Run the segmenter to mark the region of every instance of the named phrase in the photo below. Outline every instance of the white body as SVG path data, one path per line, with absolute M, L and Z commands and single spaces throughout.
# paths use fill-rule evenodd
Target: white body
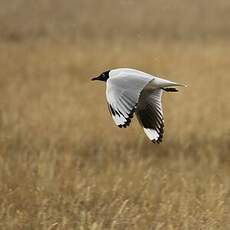
M 161 102 L 162 89 L 166 87 L 177 86 L 183 86 L 183 85 L 156 77 L 138 70 L 125 68 L 120 68 L 109 71 L 109 77 L 106 84 L 106 95 L 110 110 L 114 121 L 116 125 L 120 127 L 124 127 L 128 126 L 131 121 L 134 112 L 135 112 L 140 123 L 143 127 L 146 134 L 151 141 L 159 143 L 162 139 L 163 135 L 163 126 L 164 126 L 162 109 Z

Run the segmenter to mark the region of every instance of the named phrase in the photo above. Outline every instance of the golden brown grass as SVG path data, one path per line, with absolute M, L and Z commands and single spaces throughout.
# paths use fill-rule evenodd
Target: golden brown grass
M 1 65 L 1 116 L 0 125 L 1 129 L 0 182 L 0 229 L 158 229 L 228 229 L 230 208 L 229 191 L 230 161 L 229 152 L 230 148 L 229 91 L 229 77 L 230 65 L 228 56 L 229 48 L 226 42 L 154 42 L 147 40 L 143 43 L 114 42 L 110 47 L 111 53 L 107 52 L 109 44 L 104 44 L 96 40 L 93 47 L 87 42 L 71 43 L 57 43 L 44 40 L 30 43 L 1 43 L 0 61 Z M 90 82 L 89 78 L 106 68 L 128 66 L 163 75 L 170 79 L 186 83 L 190 86 L 176 94 L 168 94 L 163 97 L 166 125 L 164 142 L 160 145 L 154 145 L 148 141 L 134 118 L 130 128 L 122 130 L 115 127 L 106 108 L 104 85 Z
M 97 37 L 104 38 L 119 38 L 124 37 L 142 40 L 144 36 L 153 39 L 159 38 L 164 39 L 173 39 L 180 38 L 187 39 L 217 37 L 230 38 L 230 22 L 229 18 L 230 12 L 230 2 L 227 0 L 192 0 L 163 0 L 146 0 L 142 2 L 138 0 L 86 0 L 36 0 L 36 2 L 28 0 L 16 0 L 12 1 L 0 0 L 0 19 L 1 23 L 0 32 L 0 38 L 16 41 L 41 38 L 48 36 L 54 39 L 62 39 L 73 40 L 78 39 L 80 35 L 90 39 Z
M 229 2 L 225 1 L 146 1 L 144 5 L 134 1 L 115 2 L 101 1 L 61 1 L 55 0 L 35 1 L 14 0 L 16 1 L 1 1 L 0 56 L 0 229 L 23 230 L 39 229 L 44 230 L 124 230 L 228 230 L 230 225 L 230 134 L 229 103 L 230 99 L 229 20 Z M 165 119 L 165 135 L 162 145 L 153 145 L 145 136 L 135 118 L 128 129 L 119 129 L 115 127 L 107 109 L 104 84 L 100 82 L 90 82 L 90 78 L 104 70 L 117 67 L 132 67 L 189 85 L 178 93 L 169 93 L 163 96 Z M 127 7 L 132 10 L 133 14 L 127 14 Z

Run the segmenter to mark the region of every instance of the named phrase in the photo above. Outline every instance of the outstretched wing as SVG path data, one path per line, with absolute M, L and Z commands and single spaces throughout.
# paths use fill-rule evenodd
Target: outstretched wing
M 138 119 L 140 123 L 143 127 L 145 133 L 148 137 L 153 143 L 159 143 L 162 141 L 164 129 L 164 124 L 162 107 L 161 102 L 162 91 L 163 90 L 159 89 L 150 90 L 146 88 L 144 88 L 140 95 L 137 108 L 136 109 L 136 114 Z
M 138 99 L 136 97 L 132 92 L 118 89 L 114 89 L 109 92 L 109 96 L 107 96 L 109 110 L 116 125 L 121 128 L 123 127 L 126 128 L 130 123 L 134 113 Z
M 118 127 L 127 127 L 130 123 L 136 108 L 140 94 L 143 89 L 148 83 L 152 79 L 145 77 L 139 76 L 135 76 L 129 73 L 127 75 L 127 71 L 123 71 L 119 76 L 113 77 L 107 80 L 106 91 L 106 95 L 109 109 L 113 119 L 115 123 Z

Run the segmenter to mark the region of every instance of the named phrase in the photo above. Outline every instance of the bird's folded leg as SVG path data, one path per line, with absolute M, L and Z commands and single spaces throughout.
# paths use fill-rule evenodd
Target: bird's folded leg
M 161 88 L 165 91 L 170 92 L 177 92 L 179 91 L 175 88 Z

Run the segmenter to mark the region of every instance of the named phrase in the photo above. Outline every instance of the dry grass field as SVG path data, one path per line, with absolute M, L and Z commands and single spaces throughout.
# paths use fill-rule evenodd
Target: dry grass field
M 36 1 L 33 6 L 32 1 L 18 0 L 13 3 L 1 0 L 0 16 L 1 22 L 0 39 L 0 230 L 124 230 L 228 230 L 230 225 L 230 89 L 230 74 L 229 17 L 230 5 L 228 1 L 202 1 L 176 0 L 173 5 L 169 0 L 164 4 L 159 1 L 142 3 L 135 1 L 114 2 L 100 1 Z M 88 81 L 103 70 L 117 67 L 132 67 L 190 85 L 176 94 L 170 93 L 164 95 L 163 100 L 165 119 L 165 135 L 162 145 L 154 145 L 147 139 L 135 118 L 128 129 L 120 129 L 115 127 L 107 109 L 104 83 Z M 132 10 L 133 15 L 127 14 L 127 8 Z

